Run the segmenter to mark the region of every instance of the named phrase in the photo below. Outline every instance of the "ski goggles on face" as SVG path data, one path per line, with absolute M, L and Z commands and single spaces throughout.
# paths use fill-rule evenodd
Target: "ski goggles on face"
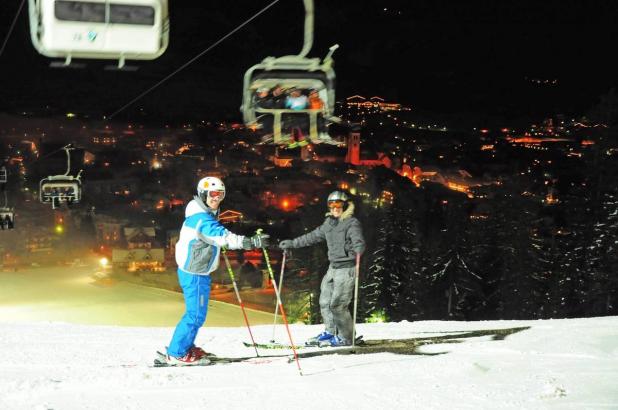
M 225 196 L 225 191 L 217 191 L 211 190 L 213 191 L 208 191 L 208 196 L 209 198 L 223 200 L 223 199 Z
M 329 201 L 328 204 L 328 208 L 333 209 L 342 209 L 344 206 L 344 201 Z

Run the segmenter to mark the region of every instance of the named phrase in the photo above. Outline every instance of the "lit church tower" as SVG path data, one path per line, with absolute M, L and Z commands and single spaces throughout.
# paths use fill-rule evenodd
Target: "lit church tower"
M 345 161 L 353 165 L 360 165 L 360 131 L 351 131 L 348 136 L 347 146 L 348 148 L 346 157 Z

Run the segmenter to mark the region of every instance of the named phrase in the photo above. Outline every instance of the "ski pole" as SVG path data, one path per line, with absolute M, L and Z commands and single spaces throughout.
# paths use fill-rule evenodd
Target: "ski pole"
M 262 250 L 265 260 L 271 281 L 273 284 L 277 300 L 278 305 L 288 334 L 291 346 L 298 369 L 301 376 L 303 375 L 295 345 L 292 338 L 287 319 L 285 311 L 282 304 L 281 297 L 279 290 L 274 278 L 274 274 L 272 268 L 266 248 L 262 245 Z M 256 234 L 260 235 L 262 232 L 261 228 L 256 231 Z
M 234 273 L 231 267 L 231 265 L 227 256 L 227 250 L 224 248 L 222 248 L 222 252 L 226 265 L 229 275 L 232 281 L 233 287 L 244 317 L 245 322 L 250 335 L 251 340 L 255 349 L 256 355 L 259 358 L 259 354 L 258 352 L 256 343 L 252 334 L 247 315 L 244 306 L 244 304 L 241 298 L 236 282 Z
M 357 312 L 358 292 L 359 282 L 360 260 L 360 254 L 357 254 L 356 257 L 355 280 L 354 302 L 353 317 L 353 325 L 352 344 L 353 348 L 355 346 L 356 336 L 356 320 Z
M 279 285 L 279 291 L 282 291 L 282 284 L 285 265 L 286 257 L 286 252 L 287 251 L 283 250 L 280 275 Z M 278 309 L 277 302 L 275 304 L 274 318 L 273 331 L 271 342 L 275 343 L 275 335 L 277 320 Z

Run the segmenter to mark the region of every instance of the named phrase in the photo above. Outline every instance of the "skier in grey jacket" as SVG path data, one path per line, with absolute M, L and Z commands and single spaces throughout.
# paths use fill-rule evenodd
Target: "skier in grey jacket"
M 321 313 L 325 326 L 325 331 L 308 341 L 307 344 L 326 346 L 352 345 L 353 322 L 349 307 L 354 292 L 356 256 L 362 254 L 365 249 L 365 243 L 360 222 L 353 216 L 354 210 L 354 204 L 343 191 L 334 191 L 329 195 L 327 200 L 329 211 L 323 224 L 308 233 L 291 240 L 282 240 L 278 246 L 283 250 L 309 246 L 326 240 L 328 250 L 329 268 L 321 283 L 319 301 Z

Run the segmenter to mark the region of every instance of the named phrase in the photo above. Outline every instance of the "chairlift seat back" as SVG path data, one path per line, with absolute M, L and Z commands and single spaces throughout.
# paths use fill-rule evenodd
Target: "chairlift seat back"
M 34 45 L 40 53 L 49 57 L 66 57 L 104 59 L 155 59 L 167 48 L 169 29 L 167 0 L 84 0 L 80 1 L 58 0 L 31 0 L 31 6 L 34 1 L 38 1 L 39 9 L 31 12 L 31 23 L 40 25 L 36 34 L 32 33 Z M 32 15 L 38 13 L 38 18 Z
M 71 177 L 67 177 L 64 179 L 52 179 L 53 177 L 44 178 L 40 183 L 40 201 L 44 203 L 51 202 L 56 199 L 60 202 L 79 202 L 81 199 L 81 185 L 80 181 Z

